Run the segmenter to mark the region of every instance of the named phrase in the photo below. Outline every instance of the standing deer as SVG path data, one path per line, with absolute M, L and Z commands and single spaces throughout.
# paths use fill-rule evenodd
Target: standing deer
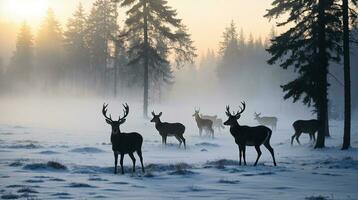
M 294 135 L 291 138 L 291 145 L 293 145 L 293 141 L 295 137 L 298 144 L 300 144 L 299 138 L 302 133 L 306 133 L 309 134 L 310 138 L 310 142 L 313 138 L 314 142 L 316 140 L 315 136 L 315 132 L 317 132 L 319 128 L 320 124 L 318 120 L 311 119 L 313 120 L 298 120 L 293 123 L 293 125 L 292 125 L 295 131 Z
M 217 115 L 212 116 L 208 115 L 204 115 L 200 114 L 200 117 L 204 119 L 208 119 L 212 121 L 213 123 L 213 128 L 215 128 L 219 131 L 221 132 L 221 128 L 222 129 L 226 128 L 223 125 L 223 120 L 217 117 Z
M 114 153 L 115 163 L 114 173 L 116 174 L 117 172 L 118 154 L 120 154 L 121 173 L 124 174 L 123 161 L 124 155 L 128 153 L 133 163 L 133 172 L 135 172 L 135 164 L 136 160 L 133 154 L 136 151 L 140 159 L 143 174 L 145 172 L 143 163 L 142 152 L 141 148 L 143 141 L 143 137 L 139 133 L 133 132 L 129 133 L 125 133 L 120 131 L 120 125 L 124 123 L 129 113 L 129 107 L 127 104 L 123 104 L 124 109 L 123 110 L 124 114 L 122 118 L 119 116 L 118 122 L 111 119 L 111 114 L 108 118 L 107 113 L 107 108 L 108 104 L 104 104 L 102 109 L 102 113 L 105 118 L 105 120 L 112 128 L 111 137 L 112 149 Z
M 255 118 L 254 119 L 261 125 L 268 126 L 272 127 L 273 130 L 276 130 L 277 125 L 277 121 L 278 121 L 277 117 L 269 117 L 263 116 L 265 117 L 260 117 L 261 113 L 256 113 L 255 111 L 254 116 Z
M 155 123 L 155 126 L 162 138 L 162 144 L 166 145 L 167 137 L 174 136 L 179 142 L 179 149 L 182 143 L 184 143 L 184 147 L 186 150 L 186 141 L 183 135 L 185 131 L 185 127 L 183 124 L 179 123 L 173 123 L 161 122 L 160 117 L 162 116 L 162 112 L 160 112 L 157 116 L 154 111 L 152 113 L 153 117 L 154 118 L 150 121 Z
M 244 165 L 246 165 L 246 156 L 245 154 L 246 150 L 246 146 L 254 146 L 257 152 L 257 158 L 255 162 L 254 166 L 256 166 L 259 159 L 262 153 L 261 154 L 260 146 L 263 144 L 270 152 L 272 156 L 274 165 L 276 166 L 275 156 L 274 155 L 274 151 L 270 144 L 270 140 L 272 132 L 268 127 L 262 126 L 251 127 L 247 126 L 242 126 L 236 121 L 240 118 L 246 107 L 245 102 L 242 102 L 243 108 L 240 107 L 240 111 L 236 113 L 231 114 L 229 106 L 226 107 L 226 115 L 228 116 L 228 120 L 224 122 L 224 125 L 230 126 L 230 130 L 231 134 L 235 139 L 235 143 L 239 146 L 239 165 L 241 165 L 241 157 L 243 157 Z
M 211 137 L 214 138 L 214 132 L 213 125 L 213 121 L 209 120 L 210 119 L 205 119 L 201 118 L 199 114 L 200 110 L 201 109 L 197 110 L 195 108 L 195 113 L 191 116 L 194 116 L 198 127 L 199 129 L 199 133 L 200 137 L 202 136 L 202 132 L 203 128 L 208 134 L 211 134 Z

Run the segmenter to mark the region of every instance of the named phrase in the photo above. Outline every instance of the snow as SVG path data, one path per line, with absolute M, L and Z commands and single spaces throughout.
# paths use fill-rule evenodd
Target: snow
M 302 145 L 290 145 L 290 138 L 293 133 L 289 123 L 280 121 L 289 125 L 279 127 L 273 134 L 271 143 L 275 151 L 278 166 L 274 167 L 269 152 L 262 146 L 262 156 L 257 167 L 252 166 L 256 158 L 256 151 L 250 146 L 247 150 L 248 166 L 238 166 L 238 150 L 227 128 L 215 134 L 215 139 L 199 137 L 195 122 L 189 111 L 182 111 L 187 117 L 183 122 L 186 126 L 185 137 L 187 141 L 187 149 L 179 148 L 176 138 L 168 138 L 168 146 L 162 146 L 160 137 L 152 123 L 141 120 L 135 116 L 130 117 L 121 129 L 124 132 L 138 131 L 144 136 L 143 153 L 147 173 L 141 174 L 139 159 L 137 159 L 136 173 L 131 173 L 132 163 L 127 155 L 124 160 L 126 175 L 113 175 L 113 165 L 114 161 L 110 143 L 110 128 L 99 115 L 94 119 L 81 119 L 81 124 L 87 124 L 86 128 L 71 127 L 61 128 L 54 126 L 53 128 L 27 125 L 0 125 L 0 198 L 5 199 L 123 199 L 358 199 L 357 185 L 358 181 L 358 123 L 354 122 L 352 130 L 352 148 L 346 152 L 339 149 L 342 141 L 342 122 L 334 121 L 330 124 L 332 137 L 327 139 L 325 149 L 315 150 L 306 133 L 300 137 Z M 172 121 L 176 117 L 163 112 L 162 121 Z M 249 117 L 242 120 L 254 124 Z

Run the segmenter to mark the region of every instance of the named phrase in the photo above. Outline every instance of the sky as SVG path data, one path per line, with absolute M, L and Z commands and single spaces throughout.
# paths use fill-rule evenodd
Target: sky
M 270 8 L 271 1 L 263 0 L 208 0 L 168 0 L 170 6 L 177 9 L 178 17 L 181 18 L 188 28 L 199 54 L 206 51 L 208 49 L 212 49 L 216 50 L 220 41 L 223 31 L 230 23 L 232 19 L 237 23 L 238 27 L 243 29 L 246 35 L 251 33 L 256 37 L 266 37 L 274 23 L 263 17 L 266 9 Z M 71 16 L 77 5 L 81 2 L 87 11 L 89 11 L 94 0 L 0 0 L 0 23 L 10 25 L 16 25 L 25 20 L 31 25 L 34 30 L 41 23 L 42 19 L 46 12 L 47 8 L 51 7 L 62 24 L 65 24 L 66 20 Z M 124 22 L 125 18 L 124 13 L 126 9 L 120 9 L 121 17 L 120 22 Z M 15 48 L 15 42 L 10 39 L 9 48 Z M 3 31 L 0 24 L 0 34 Z

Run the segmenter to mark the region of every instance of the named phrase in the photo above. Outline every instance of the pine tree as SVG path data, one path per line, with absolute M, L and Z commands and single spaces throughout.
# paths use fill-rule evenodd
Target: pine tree
M 109 79 L 107 78 L 109 70 L 107 67 L 107 62 L 109 57 L 109 53 L 108 48 L 110 40 L 114 40 L 116 35 L 118 35 L 119 28 L 117 22 L 118 15 L 117 8 L 116 4 L 109 0 L 96 0 L 93 4 L 90 14 L 87 20 L 88 32 L 86 39 L 88 43 L 90 54 L 90 58 L 91 72 L 94 76 L 92 78 L 98 91 L 103 91 L 106 85 L 109 84 Z
M 238 68 L 239 57 L 238 57 L 240 53 L 239 44 L 239 40 L 235 23 L 232 21 L 228 27 L 225 30 L 222 37 L 224 41 L 220 42 L 219 53 L 220 59 L 217 70 L 217 74 L 220 81 L 226 83 L 226 85 L 230 85 L 230 82 L 235 79 L 239 73 Z
M 126 23 L 128 29 L 126 35 L 128 41 L 133 41 L 132 37 L 137 37 L 138 39 L 136 43 L 131 43 L 129 47 L 129 53 L 132 55 L 129 64 L 134 65 L 143 64 L 144 70 L 143 83 L 144 89 L 143 112 L 144 117 L 147 117 L 149 94 L 149 79 L 151 67 L 162 67 L 167 68 L 167 63 L 169 63 L 169 58 L 159 52 L 158 43 L 162 42 L 167 48 L 169 50 L 176 55 L 175 62 L 178 67 L 187 62 L 193 62 L 193 58 L 196 56 L 194 47 L 185 27 L 180 19 L 178 19 L 176 11 L 167 5 L 167 1 L 163 0 L 119 0 L 122 7 L 131 7 L 127 12 L 128 17 L 125 23 Z
M 67 28 L 64 34 L 64 44 L 66 56 L 67 66 L 68 64 L 69 69 L 67 69 L 67 75 L 70 80 L 76 84 L 82 83 L 81 85 L 82 89 L 85 85 L 84 80 L 89 78 L 89 62 L 90 58 L 89 49 L 86 41 L 87 31 L 87 21 L 85 13 L 81 3 L 79 4 L 76 10 L 71 18 L 67 22 Z
M 351 109 L 352 111 L 351 102 L 351 90 L 350 57 L 350 35 L 349 24 L 350 26 L 349 17 L 349 1 L 347 0 L 342 0 L 342 4 L 343 26 L 343 40 L 344 62 L 344 88 L 345 98 L 344 108 L 345 106 L 344 113 L 344 131 L 343 144 L 342 149 L 345 150 L 349 148 L 350 146 L 351 124 Z M 357 6 L 358 0 L 354 0 L 351 2 Z M 354 21 L 357 16 L 357 13 L 353 13 Z
M 269 59 L 268 63 L 272 65 L 278 62 L 282 68 L 286 69 L 292 65 L 299 74 L 298 78 L 281 87 L 285 93 L 284 99 L 292 98 L 295 102 L 303 97 L 303 103 L 309 106 L 313 105 L 317 114 L 318 120 L 322 123 L 318 133 L 318 138 L 315 148 L 323 148 L 325 135 L 328 131 L 328 106 L 327 91 L 329 85 L 327 81 L 328 69 L 328 64 L 332 61 L 338 62 L 341 54 L 341 46 L 339 45 L 341 24 L 339 18 L 339 8 L 334 4 L 335 0 L 319 0 L 317 3 L 309 0 L 298 1 L 292 0 L 275 0 L 272 4 L 273 8 L 269 10 L 265 16 L 271 19 L 285 14 L 289 15 L 285 21 L 279 23 L 278 26 L 285 26 L 291 23 L 295 25 L 287 31 L 273 39 L 268 51 L 273 56 Z
M 36 69 L 36 75 L 40 79 L 44 81 L 43 87 L 47 88 L 51 86 L 57 87 L 59 83 L 62 79 L 64 75 L 63 54 L 63 37 L 61 28 L 59 23 L 56 19 L 54 13 L 52 9 L 48 9 L 47 14 L 40 28 L 37 36 L 36 45 L 36 62 L 37 60 Z
M 8 76 L 10 76 L 12 81 L 17 81 L 11 84 L 21 83 L 25 84 L 29 84 L 33 70 L 34 58 L 34 45 L 33 36 L 31 32 L 30 28 L 26 22 L 23 23 L 17 36 L 16 45 L 16 49 L 11 59 L 10 64 L 8 71 Z

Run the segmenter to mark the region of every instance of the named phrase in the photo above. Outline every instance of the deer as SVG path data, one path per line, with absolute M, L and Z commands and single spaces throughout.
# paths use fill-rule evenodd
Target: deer
M 260 117 L 261 113 L 256 113 L 255 111 L 254 115 L 254 119 L 261 125 L 267 126 L 271 126 L 273 130 L 276 130 L 277 125 L 277 121 L 278 121 L 277 117 L 268 117 L 266 116 Z
M 313 119 L 311 120 L 299 120 L 295 121 L 292 125 L 295 131 L 294 135 L 291 138 L 291 145 L 293 145 L 293 141 L 295 137 L 298 144 L 301 144 L 299 138 L 302 133 L 306 133 L 309 134 L 310 138 L 310 142 L 313 139 L 314 142 L 316 140 L 315 136 L 315 132 L 317 132 L 320 126 L 320 124 L 318 120 Z
M 208 119 L 212 121 L 213 123 L 213 128 L 215 128 L 219 131 L 221 132 L 221 128 L 222 129 L 226 128 L 223 125 L 223 121 L 222 119 L 217 117 L 217 115 L 212 116 L 208 115 L 204 115 L 200 114 L 200 117 L 204 119 Z
M 133 153 L 136 152 L 140 159 L 143 174 L 145 171 L 143 161 L 142 152 L 141 147 L 142 149 L 143 137 L 139 133 L 135 132 L 125 133 L 120 131 L 120 126 L 125 122 L 127 117 L 129 113 L 129 107 L 127 104 L 123 104 L 124 109 L 123 110 L 123 117 L 119 116 L 118 120 L 116 121 L 112 119 L 111 115 L 107 116 L 107 110 L 108 104 L 104 104 L 102 108 L 102 113 L 105 118 L 106 123 L 110 125 L 112 129 L 110 138 L 112 145 L 112 149 L 114 153 L 114 157 L 115 161 L 114 166 L 114 174 L 117 174 L 117 170 L 118 156 L 120 153 L 120 159 L 121 173 L 124 174 L 123 161 L 125 154 L 128 154 L 131 159 L 133 163 L 133 167 L 132 172 L 135 173 L 135 166 L 136 160 Z
M 180 149 L 182 142 L 184 145 L 185 150 L 186 148 L 186 141 L 183 135 L 185 131 L 185 127 L 183 124 L 179 123 L 175 123 L 161 122 L 160 117 L 162 116 L 162 112 L 160 112 L 157 116 L 153 110 L 152 113 L 153 119 L 149 122 L 153 122 L 155 123 L 155 127 L 158 131 L 162 138 L 162 144 L 165 145 L 166 145 L 167 137 L 169 137 L 174 136 L 179 142 L 179 147 Z
M 254 166 L 256 166 L 260 157 L 262 153 L 259 146 L 264 145 L 269 151 L 273 159 L 274 167 L 276 164 L 274 153 L 274 149 L 270 146 L 270 141 L 272 134 L 272 130 L 267 127 L 262 125 L 253 127 L 247 126 L 241 126 L 237 120 L 240 119 L 241 115 L 246 109 L 246 103 L 242 102 L 242 108 L 240 105 L 240 110 L 235 113 L 230 113 L 230 107 L 226 105 L 226 110 L 225 114 L 227 115 L 228 119 L 224 123 L 224 125 L 229 126 L 231 135 L 235 138 L 235 142 L 238 146 L 239 150 L 239 165 L 241 165 L 242 156 L 244 161 L 244 165 L 246 165 L 246 146 L 254 146 L 257 152 L 257 157 Z
M 191 116 L 195 117 L 196 122 L 199 129 L 199 133 L 200 137 L 202 136 L 202 132 L 203 128 L 208 134 L 211 134 L 211 137 L 214 138 L 214 132 L 213 125 L 213 121 L 209 120 L 210 119 L 205 119 L 201 118 L 199 114 L 200 110 L 201 109 L 197 110 L 195 108 L 195 111 L 193 115 Z

